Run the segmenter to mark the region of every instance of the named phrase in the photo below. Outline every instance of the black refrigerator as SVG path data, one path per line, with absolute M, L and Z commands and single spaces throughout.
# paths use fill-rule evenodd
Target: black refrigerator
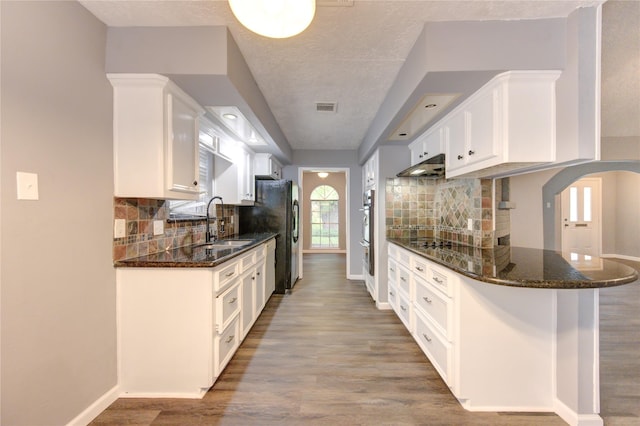
M 253 206 L 239 206 L 239 234 L 270 232 L 279 233 L 276 238 L 275 267 L 275 293 L 284 294 L 288 290 L 292 289 L 298 277 L 298 262 L 299 250 L 298 246 L 299 232 L 299 198 L 297 185 L 289 180 L 266 180 L 256 179 L 255 188 L 255 202 Z

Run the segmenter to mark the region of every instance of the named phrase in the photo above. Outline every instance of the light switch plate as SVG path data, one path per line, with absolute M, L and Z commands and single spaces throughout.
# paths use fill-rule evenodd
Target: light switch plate
M 153 234 L 156 235 L 162 235 L 164 232 L 164 222 L 161 220 L 154 220 L 153 223 Z
M 38 175 L 34 173 L 20 172 L 16 172 L 17 188 L 17 200 L 39 200 L 38 185 Z
M 124 238 L 126 235 L 126 220 L 124 219 L 115 219 L 114 228 L 114 237 L 117 238 Z
M 473 230 L 473 219 L 469 218 L 468 217 L 468 222 L 467 226 L 468 230 Z

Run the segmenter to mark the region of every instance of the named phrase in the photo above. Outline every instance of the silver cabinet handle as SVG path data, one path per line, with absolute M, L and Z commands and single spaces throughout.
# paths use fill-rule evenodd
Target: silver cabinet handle
M 237 297 L 235 297 L 229 301 L 229 304 L 232 304 L 236 302 L 237 301 Z
M 234 340 L 235 336 L 234 335 L 230 335 L 232 336 L 229 336 L 225 342 L 225 343 L 229 343 Z
M 443 280 L 438 278 L 439 277 L 435 277 L 434 275 L 433 279 L 436 283 L 441 284 L 443 284 Z
M 458 160 L 462 160 L 463 158 L 463 156 L 462 155 L 458 155 L 457 158 Z
M 424 269 L 418 266 L 417 266 L 414 268 L 421 272 L 424 272 Z
M 432 302 L 432 300 L 427 297 L 423 297 L 423 298 L 427 303 L 431 304 Z
M 407 280 L 403 277 L 400 277 L 401 281 L 407 282 L 405 281 Z
M 475 151 L 471 150 L 469 150 L 468 153 L 470 156 L 475 154 Z
M 392 272 L 394 272 L 396 271 L 392 268 L 390 268 L 388 269 Z
M 401 309 L 404 311 L 408 310 L 402 305 L 400 305 Z
M 427 335 L 423 333 L 423 335 L 422 333 L 423 337 L 428 341 L 426 342 L 430 342 L 433 340 L 427 336 Z
M 389 293 L 389 295 L 394 296 L 394 294 L 391 290 Z
M 235 274 L 235 271 L 234 271 L 227 273 L 225 276 L 225 277 L 229 277 Z

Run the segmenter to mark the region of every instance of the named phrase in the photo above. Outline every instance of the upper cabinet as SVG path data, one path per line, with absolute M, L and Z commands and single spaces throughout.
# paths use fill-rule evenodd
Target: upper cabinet
M 214 194 L 222 197 L 225 204 L 242 205 L 252 205 L 255 200 L 254 152 L 243 143 L 233 142 L 229 142 L 225 139 L 221 139 L 220 144 L 220 151 L 224 156 L 216 154 L 214 168 Z
M 409 147 L 411 154 L 411 164 L 412 166 L 439 154 L 444 153 L 445 147 L 445 130 L 443 126 L 439 126 L 437 127 L 433 127 L 426 132 L 409 145 Z
M 114 90 L 114 194 L 119 197 L 197 200 L 200 189 L 198 185 L 199 173 L 198 167 L 199 117 L 205 112 L 196 102 L 166 77 L 155 74 L 107 74 Z
M 379 156 L 378 151 L 375 151 L 363 166 L 363 187 L 366 189 L 376 189 L 376 181 L 379 163 Z
M 446 178 L 460 176 L 478 177 L 498 175 L 556 161 L 556 105 L 555 82 L 560 75 L 560 71 L 514 71 L 501 74 L 492 80 L 441 120 L 431 131 L 436 132 L 440 130 L 445 142 L 446 164 Z
M 255 176 L 259 176 L 268 177 L 274 179 L 282 179 L 282 167 L 280 163 L 276 160 L 272 154 L 264 153 L 256 153 L 254 160 L 254 172 Z

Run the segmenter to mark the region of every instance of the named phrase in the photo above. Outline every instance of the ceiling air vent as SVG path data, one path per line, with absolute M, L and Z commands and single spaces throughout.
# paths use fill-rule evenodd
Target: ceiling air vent
M 353 6 L 354 1 L 352 0 L 316 0 L 316 6 L 330 6 L 328 7 L 335 6 Z
M 316 102 L 316 111 L 319 112 L 328 112 L 335 113 L 337 109 L 337 103 L 333 102 Z

